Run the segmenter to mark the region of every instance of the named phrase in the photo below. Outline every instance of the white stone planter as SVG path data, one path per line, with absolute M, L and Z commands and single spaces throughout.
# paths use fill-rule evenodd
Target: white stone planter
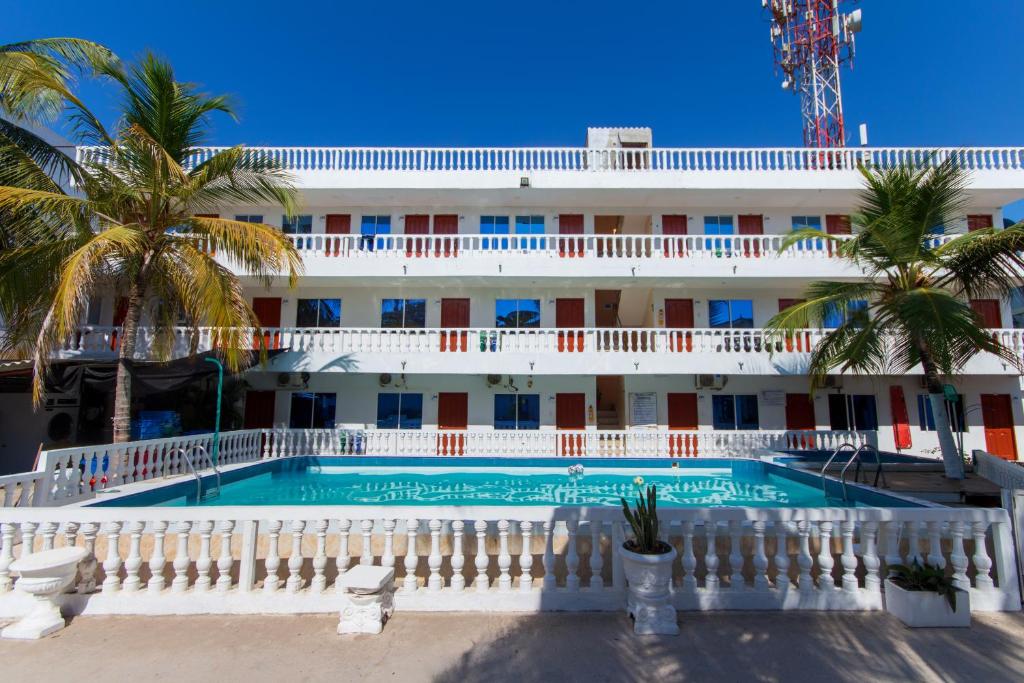
M 945 597 L 933 592 L 921 591 L 908 591 L 896 585 L 890 580 L 885 580 L 885 606 L 887 611 L 895 616 L 909 627 L 969 627 L 971 623 L 970 593 L 961 590 L 957 592 L 956 601 L 957 607 L 955 613 L 950 607 Z
M 26 555 L 12 563 L 9 568 L 20 575 L 15 585 L 16 590 L 29 594 L 35 599 L 35 605 L 29 613 L 16 623 L 3 629 L 1 637 L 9 639 L 38 639 L 64 628 L 65 622 L 56 599 L 69 584 L 74 580 L 79 562 L 86 556 L 87 552 L 83 547 L 64 547 Z
M 679 630 L 676 618 L 676 611 L 670 601 L 669 584 L 672 574 L 672 564 L 678 554 L 673 547 L 667 553 L 652 555 L 640 554 L 628 550 L 623 546 L 619 550 L 628 587 L 627 604 L 627 612 L 634 617 L 634 630 L 636 634 L 678 635 Z

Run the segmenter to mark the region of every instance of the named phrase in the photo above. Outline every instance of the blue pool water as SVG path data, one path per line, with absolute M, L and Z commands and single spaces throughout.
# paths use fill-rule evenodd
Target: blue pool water
M 581 506 L 620 506 L 620 498 L 636 496 L 635 477 L 642 476 L 644 484 L 657 484 L 659 504 L 664 507 L 775 507 L 908 506 L 911 502 L 852 487 L 850 502 L 844 503 L 836 486 L 830 483 L 829 497 L 822 491 L 820 479 L 808 473 L 757 461 L 718 459 L 678 461 L 675 468 L 667 460 L 599 460 L 531 459 L 514 461 L 482 458 L 420 458 L 306 457 L 260 463 L 223 474 L 220 496 L 199 503 L 204 506 L 255 505 L 324 505 Z M 183 479 L 170 485 L 117 497 L 103 497 L 95 506 L 174 506 L 195 505 L 195 480 Z M 573 462 L 584 465 L 584 475 L 569 475 L 566 467 Z M 213 480 L 206 476 L 203 487 L 213 486 Z

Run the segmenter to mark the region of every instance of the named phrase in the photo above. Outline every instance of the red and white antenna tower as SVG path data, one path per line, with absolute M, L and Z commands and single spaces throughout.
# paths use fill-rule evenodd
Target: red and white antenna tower
M 776 72 L 783 76 L 782 88 L 792 90 L 800 95 L 805 146 L 819 148 L 844 147 L 846 142 L 840 80 L 840 67 L 845 63 L 852 64 L 854 53 L 854 35 L 862 29 L 862 14 L 860 9 L 840 14 L 839 5 L 851 4 L 857 0 L 762 0 L 762 5 L 769 15 Z

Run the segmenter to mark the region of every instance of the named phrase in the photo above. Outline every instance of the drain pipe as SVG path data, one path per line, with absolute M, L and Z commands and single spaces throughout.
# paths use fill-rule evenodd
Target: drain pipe
M 221 417 L 222 390 L 223 388 L 223 364 L 219 359 L 212 357 L 207 357 L 203 360 L 217 364 L 218 376 L 214 433 L 212 444 L 212 450 L 211 459 L 215 470 L 218 464 L 219 450 L 219 437 Z

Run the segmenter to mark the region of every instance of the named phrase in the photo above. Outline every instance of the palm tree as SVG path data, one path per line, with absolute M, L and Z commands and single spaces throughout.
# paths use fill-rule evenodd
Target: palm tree
M 927 169 L 903 166 L 881 171 L 861 170 L 864 180 L 857 213 L 852 218 L 856 235 L 845 241 L 812 229 L 794 231 L 783 243 L 784 250 L 809 239 L 835 240 L 834 251 L 865 271 L 866 280 L 858 282 L 813 282 L 807 287 L 805 300 L 784 310 L 770 320 L 767 326 L 785 335 L 806 327 L 821 327 L 838 312 L 843 322 L 827 334 L 810 356 L 811 390 L 821 387 L 829 370 L 902 375 L 918 365 L 923 369 L 947 478 L 963 479 L 963 461 L 952 436 L 943 393 L 943 378 L 956 375 L 970 358 L 983 351 L 993 354 L 1018 368 L 1021 360 L 982 327 L 982 322 L 967 300 L 978 297 L 1006 297 L 1019 283 L 1024 268 L 1024 222 L 1002 230 L 984 229 L 940 239 L 950 224 L 966 207 L 968 173 L 950 158 Z
M 287 216 L 295 212 L 295 192 L 289 176 L 275 164 L 238 145 L 198 159 L 197 150 L 206 137 L 211 113 L 234 114 L 226 97 L 205 95 L 190 84 L 176 81 L 170 65 L 149 54 L 130 67 L 113 60 L 91 60 L 92 71 L 115 85 L 121 96 L 120 119 L 109 132 L 80 101 L 57 89 L 68 110 L 76 143 L 104 147 L 96 160 L 75 162 L 22 127 L 0 142 L 0 214 L 5 215 L 4 238 L 9 248 L 0 257 L 0 311 L 9 327 L 7 346 L 31 350 L 35 364 L 34 398 L 40 401 L 47 364 L 56 348 L 74 333 L 91 296 L 115 290 L 125 298 L 125 317 L 120 337 L 113 428 L 115 442 L 129 439 L 131 398 L 129 362 L 135 355 L 140 320 L 145 309 L 152 321 L 155 353 L 159 359 L 169 356 L 179 313 L 187 322 L 195 352 L 200 325 L 217 329 L 217 346 L 230 370 L 239 370 L 247 360 L 258 321 L 229 265 L 234 266 L 268 287 L 278 273 L 286 270 L 293 285 L 301 269 L 301 259 L 291 242 L 274 226 L 201 216 L 229 203 L 280 205 Z M 50 178 L 56 167 L 72 182 L 72 191 Z

